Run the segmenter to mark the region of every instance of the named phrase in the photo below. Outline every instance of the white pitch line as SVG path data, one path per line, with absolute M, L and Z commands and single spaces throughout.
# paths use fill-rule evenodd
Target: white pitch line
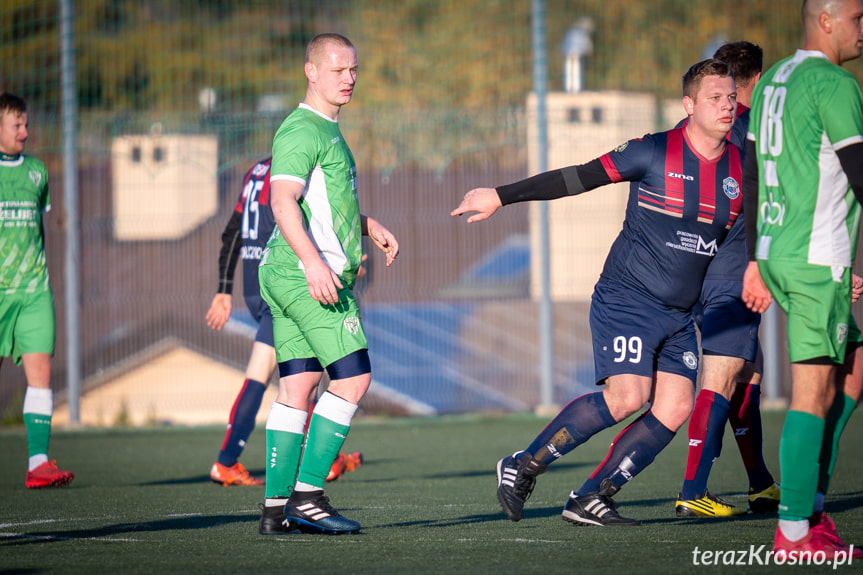
M 42 524 L 57 522 L 57 519 L 43 519 L 41 520 L 34 520 L 25 522 L 11 523 L 0 523 L 0 529 L 3 529 L 11 527 L 17 527 Z

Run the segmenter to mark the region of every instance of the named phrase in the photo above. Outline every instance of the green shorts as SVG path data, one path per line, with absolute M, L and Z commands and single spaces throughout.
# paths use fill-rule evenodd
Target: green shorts
M 17 365 L 21 365 L 21 355 L 27 353 L 44 353 L 53 354 L 55 345 L 55 317 L 53 296 L 50 290 L 33 293 L 0 294 L 0 357 L 12 356 Z
M 851 312 L 851 270 L 845 267 L 836 281 L 830 267 L 795 263 L 784 261 L 758 260 L 759 268 L 762 278 L 778 304 L 787 315 L 787 335 L 790 361 L 795 363 L 826 356 L 837 363 L 843 363 L 848 342 L 861 342 L 861 334 Z
M 311 298 L 304 274 L 299 270 L 286 271 L 273 265 L 259 267 L 260 293 L 271 308 L 273 319 L 273 334 L 278 363 L 294 359 L 316 357 L 323 367 L 350 354 L 368 347 L 357 303 L 350 289 L 339 290 L 340 302 L 334 305 L 324 305 Z

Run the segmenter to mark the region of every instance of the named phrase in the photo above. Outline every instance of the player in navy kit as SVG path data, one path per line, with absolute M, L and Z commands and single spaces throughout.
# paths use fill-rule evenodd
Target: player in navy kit
M 256 418 L 268 383 L 276 366 L 272 317 L 269 305 L 261 298 L 258 280 L 258 268 L 262 252 L 276 224 L 270 206 L 270 171 L 271 157 L 258 162 L 245 176 L 242 191 L 231 217 L 222 235 L 222 246 L 219 257 L 219 285 L 206 316 L 207 323 L 212 329 L 221 330 L 229 318 L 232 310 L 233 277 L 238 259 L 243 261 L 243 291 L 245 304 L 258 326 L 252 350 L 245 374 L 246 378 L 231 410 L 226 434 L 217 459 L 210 471 L 211 480 L 222 485 L 263 485 L 263 480 L 253 477 L 238 459 L 255 427 Z M 336 479 L 345 471 L 352 471 L 363 462 L 360 453 L 349 454 L 340 453 L 327 478 L 328 482 Z
M 222 246 L 219 257 L 219 287 L 206 316 L 208 326 L 219 331 L 229 319 L 232 308 L 233 277 L 238 257 L 243 259 L 244 297 L 247 308 L 258 324 L 255 340 L 245 374 L 246 378 L 231 411 L 227 431 L 217 460 L 211 468 L 210 476 L 213 481 L 225 485 L 262 485 L 263 481 L 252 476 L 238 460 L 255 425 L 255 421 L 263 396 L 276 364 L 273 343 L 272 318 L 269 307 L 260 296 L 257 270 L 261 254 L 275 223 L 269 204 L 269 176 L 270 158 L 257 163 L 245 176 L 242 192 L 231 217 L 222 235 Z
M 756 513 L 776 511 L 779 500 L 779 490 L 763 459 L 760 411 L 760 382 L 763 363 L 758 338 L 760 315 L 749 310 L 740 298 L 743 277 L 748 261 L 742 217 L 739 217 L 709 266 L 694 315 L 701 332 L 702 362 L 702 388 L 698 393 L 688 427 L 689 449 L 684 483 L 675 506 L 677 516 L 722 517 L 745 513 L 744 509 L 736 507 L 709 493 L 707 489 L 708 477 L 714 461 L 719 458 L 726 421 L 730 423 L 749 478 L 749 506 Z M 762 70 L 763 50 L 748 41 L 723 44 L 714 54 L 714 58 L 724 61 L 731 67 L 738 93 L 738 114 L 728 140 L 744 152 L 749 122 L 749 102 Z
M 628 481 L 647 466 L 670 441 L 691 412 L 698 364 L 696 333 L 690 310 L 697 300 L 708 264 L 737 218 L 741 204 L 739 188 L 741 165 L 738 149 L 725 143 L 736 113 L 736 89 L 728 65 L 712 58 L 692 66 L 683 78 L 683 103 L 689 119 L 684 127 L 633 140 L 586 164 L 550 171 L 510 185 L 470 190 L 452 216 L 473 212 L 467 223 L 488 219 L 500 206 L 520 201 L 557 199 L 620 181 L 632 181 L 623 229 L 611 248 L 593 295 L 590 314 L 596 381 L 607 386 L 601 391 L 580 396 L 565 407 L 525 450 L 503 458 L 497 465 L 498 498 L 507 517 L 518 522 L 537 477 L 548 465 L 599 432 L 629 417 L 650 402 L 652 406 L 616 437 L 608 455 L 581 488 L 570 493 L 562 518 L 577 525 L 637 525 L 638 521 L 618 515 L 612 496 Z

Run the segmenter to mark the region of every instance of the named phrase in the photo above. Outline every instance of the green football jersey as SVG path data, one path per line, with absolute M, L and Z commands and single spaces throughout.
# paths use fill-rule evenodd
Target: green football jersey
M 0 293 L 31 293 L 50 290 L 44 247 L 42 214 L 50 209 L 47 172 L 43 163 L 37 159 L 22 155 L 14 160 L 0 160 L 0 263 Z
M 300 204 L 307 232 L 322 258 L 347 286 L 353 285 L 361 261 L 362 253 L 360 212 L 357 196 L 357 181 L 355 160 L 341 133 L 337 123 L 304 104 L 300 104 L 285 120 L 274 136 L 270 181 L 289 180 L 303 184 L 305 188 Z M 302 265 L 297 255 L 290 248 L 276 225 L 268 243 L 266 253 L 262 258 L 261 265 L 284 265 L 294 269 L 302 269 Z
M 759 173 L 759 200 L 757 258 L 800 262 L 816 265 L 850 267 L 855 255 L 860 215 L 860 209 L 836 154 L 839 149 L 863 141 L 863 99 L 859 85 L 850 73 L 829 61 L 822 52 L 798 50 L 795 54 L 777 63 L 760 80 L 753 95 L 748 139 L 755 141 Z

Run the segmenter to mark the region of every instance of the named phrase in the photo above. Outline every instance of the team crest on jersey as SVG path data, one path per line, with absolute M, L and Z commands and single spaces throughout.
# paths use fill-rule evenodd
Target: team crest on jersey
M 837 324 L 836 333 L 837 342 L 840 344 L 844 343 L 847 337 L 848 333 L 848 325 L 844 323 Z
M 693 352 L 688 351 L 683 354 L 683 361 L 685 365 L 689 368 L 693 370 L 697 369 L 698 363 L 697 358 Z
M 723 190 L 725 194 L 729 199 L 734 200 L 739 196 L 740 192 L 740 187 L 738 182 L 732 177 L 728 177 L 723 180 Z
M 614 151 L 619 153 L 624 151 L 628 146 L 629 142 L 627 141 L 615 148 Z
M 343 324 L 345 328 L 354 336 L 358 334 L 359 328 L 359 318 L 355 317 L 349 317 L 344 320 Z
M 29 176 L 34 185 L 38 187 L 41 183 L 42 175 L 40 172 L 34 171 L 29 171 Z

